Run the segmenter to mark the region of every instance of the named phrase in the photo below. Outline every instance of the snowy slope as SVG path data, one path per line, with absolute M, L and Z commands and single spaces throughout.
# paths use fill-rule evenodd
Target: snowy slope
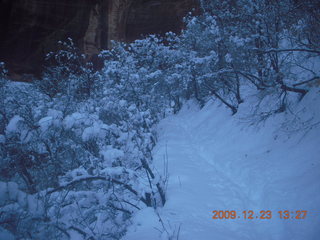
M 190 102 L 186 104 L 179 114 L 164 119 L 159 126 L 159 142 L 154 151 L 154 161 L 160 172 L 164 171 L 164 158 L 167 153 L 168 159 L 169 179 L 167 192 L 168 200 L 164 208 L 160 209 L 159 213 L 168 233 L 177 233 L 180 225 L 179 240 L 186 240 L 233 240 L 237 239 L 246 240 L 266 239 L 271 240 L 315 240 L 320 239 L 320 126 L 320 90 L 314 90 L 305 97 L 303 101 L 292 107 L 294 114 L 278 114 L 259 126 L 247 124 L 244 120 L 250 106 L 244 104 L 235 116 L 231 116 L 229 110 L 210 101 L 201 111 L 195 104 Z M 125 239 L 130 240 L 155 239 L 169 239 L 166 232 L 160 233 L 164 230 L 153 209 L 145 209 L 137 213 Z M 239 214 L 245 210 L 252 210 L 258 213 L 262 210 L 270 210 L 274 213 L 270 220 L 250 219 L 212 219 L 212 210 L 236 210 Z M 279 210 L 308 210 L 306 219 L 279 219 Z

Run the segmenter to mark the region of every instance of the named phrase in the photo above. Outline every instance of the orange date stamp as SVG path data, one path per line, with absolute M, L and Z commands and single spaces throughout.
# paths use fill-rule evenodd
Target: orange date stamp
M 254 219 L 269 220 L 273 218 L 286 219 L 305 219 L 307 215 L 307 211 L 305 210 L 297 210 L 293 211 L 285 210 L 276 211 L 266 210 L 257 211 L 249 210 L 242 211 L 228 210 L 216 210 L 212 211 L 212 219 L 245 219 L 252 220 Z

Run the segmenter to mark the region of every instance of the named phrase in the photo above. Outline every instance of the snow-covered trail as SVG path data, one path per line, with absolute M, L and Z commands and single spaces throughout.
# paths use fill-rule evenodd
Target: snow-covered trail
M 177 231 L 180 225 L 179 240 L 207 240 L 211 239 L 224 240 L 254 240 L 258 239 L 279 240 L 285 239 L 308 240 L 320 240 L 320 143 L 319 139 L 320 131 L 319 126 L 306 134 L 302 133 L 290 134 L 279 131 L 279 121 L 283 120 L 275 118 L 259 129 L 243 124 L 238 118 L 230 117 L 229 111 L 210 102 L 201 111 L 193 104 L 187 104 L 179 114 L 167 118 L 159 124 L 159 143 L 154 151 L 154 160 L 157 168 L 161 172 L 164 168 L 164 156 L 168 157 L 169 179 L 167 193 L 168 199 L 166 205 L 159 212 L 168 232 Z M 146 209 L 138 213 L 125 239 L 166 239 L 166 234 L 160 234 L 156 228 L 162 229 L 158 219 L 151 209 Z M 236 210 L 239 217 L 233 220 L 229 219 L 212 219 L 214 210 Z M 291 211 L 304 210 L 308 211 L 306 219 L 290 219 L 295 216 L 292 213 L 289 219 L 280 219 L 278 211 Z M 263 220 L 255 217 L 260 215 L 261 210 L 272 210 L 272 218 Z M 244 210 L 253 210 L 255 219 L 242 219 Z M 316 100 L 319 105 L 319 98 L 308 97 L 307 105 Z
M 165 215 L 172 216 L 176 224 L 181 223 L 181 239 L 194 239 L 195 236 L 198 239 L 212 239 L 208 230 L 211 228 L 217 235 L 225 234 L 224 239 L 232 239 L 233 234 L 227 235 L 224 228 L 229 226 L 231 231 L 237 231 L 238 226 L 228 224 L 226 221 L 219 221 L 218 226 L 211 219 L 213 210 L 224 210 L 245 209 L 246 203 L 251 200 L 243 193 L 241 186 L 220 169 L 214 163 L 214 156 L 209 154 L 201 136 L 194 126 L 190 126 L 189 122 L 177 121 L 173 119 L 166 121 L 166 131 L 163 137 L 167 140 L 165 146 L 161 147 L 166 149 L 169 163 L 169 175 L 168 202 L 165 208 Z M 243 240 L 247 237 L 243 235 Z M 179 213 L 176 211 L 180 209 Z

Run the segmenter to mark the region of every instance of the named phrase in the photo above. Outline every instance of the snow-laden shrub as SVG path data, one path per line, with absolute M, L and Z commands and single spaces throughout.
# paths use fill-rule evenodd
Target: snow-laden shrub
M 134 103 L 139 110 L 149 110 L 152 116 L 162 115 L 165 108 L 171 108 L 170 102 L 178 104 L 180 99 L 185 95 L 185 88 L 180 81 L 181 77 L 179 73 L 174 73 L 172 66 L 178 63 L 179 59 L 175 51 L 164 45 L 163 40 L 155 36 L 151 36 L 146 39 L 136 41 L 130 45 L 119 43 L 115 44 L 115 48 L 110 51 L 104 51 L 101 55 L 107 59 L 103 71 L 108 79 L 104 87 L 105 91 L 126 101 L 130 105 Z
M 4 78 L 7 74 L 8 71 L 7 71 L 5 67 L 5 63 L 4 62 L 0 62 L 0 78 Z
M 151 150 L 155 144 L 156 137 L 152 127 L 158 118 L 146 109 L 142 110 L 129 99 L 125 100 L 111 93 L 117 91 L 113 88 L 102 94 L 98 98 L 93 95 L 85 101 L 71 97 L 66 92 L 51 98 L 40 92 L 38 88 L 32 85 L 23 83 L 7 83 L 3 89 L 4 94 L 0 98 L 4 102 L 3 115 L 4 120 L 0 137 L 1 162 L 0 167 L 1 181 L 6 182 L 15 181 L 18 185 L 20 190 L 38 199 L 43 206 L 44 210 L 41 214 L 36 215 L 31 211 L 26 211 L 17 205 L 4 204 L 0 210 L 5 220 L 12 219 L 11 225 L 3 226 L 17 237 L 29 236 L 42 239 L 45 235 L 50 238 L 67 239 L 73 234 L 78 234 L 80 239 L 119 239 L 124 233 L 130 221 L 130 216 L 136 211 L 144 207 L 156 207 L 165 204 L 164 179 L 156 174 L 152 166 Z
M 37 81 L 37 84 L 40 90 L 50 97 L 54 97 L 58 94 L 66 94 L 77 99 L 86 99 L 92 94 L 97 86 L 96 84 L 99 80 L 99 75 L 93 66 L 92 62 L 88 61 L 85 55 L 81 53 L 79 49 L 74 44 L 70 38 L 65 42 L 59 42 L 60 50 L 48 53 L 46 57 L 46 67 L 41 80 Z

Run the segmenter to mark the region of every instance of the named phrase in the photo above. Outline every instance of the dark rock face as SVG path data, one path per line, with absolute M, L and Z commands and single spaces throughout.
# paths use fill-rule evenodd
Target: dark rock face
M 77 41 L 82 40 L 87 27 L 91 5 L 85 0 L 68 1 L 38 0 L 2 0 L 1 5 L 1 10 L 0 14 L 2 17 L 1 21 L 0 44 L 0 60 L 4 61 L 8 64 L 9 69 L 16 73 L 33 73 L 40 70 L 39 65 L 43 60 L 44 55 L 55 48 L 58 40 L 65 40 L 68 36 Z
M 56 49 L 58 41 L 63 41 L 70 37 L 82 51 L 90 57 L 96 54 L 102 49 L 111 48 L 110 40 L 132 41 L 144 35 L 152 33 L 160 34 L 169 31 L 178 32 L 182 27 L 182 18 L 189 11 L 197 6 L 197 0 L 78 0 L 0 0 L 0 61 L 5 61 L 12 75 L 26 73 L 40 73 L 45 54 Z
M 141 37 L 141 35 L 147 35 L 151 33 L 159 34 L 163 34 L 169 31 L 178 33 L 182 29 L 183 25 L 182 19 L 186 16 L 187 13 L 197 6 L 197 1 L 193 0 L 174 0 L 176 1 L 168 0 L 151 0 L 149 1 L 135 1 L 130 8 L 128 12 L 126 25 L 125 29 L 125 40 L 131 41 Z

